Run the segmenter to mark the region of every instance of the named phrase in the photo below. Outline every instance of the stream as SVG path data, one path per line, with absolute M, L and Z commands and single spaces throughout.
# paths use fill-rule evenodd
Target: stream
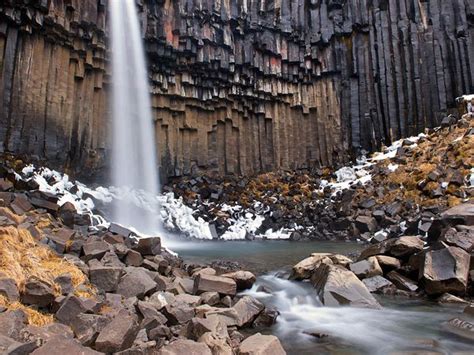
M 332 308 L 322 306 L 311 285 L 304 282 L 295 282 L 287 280 L 291 267 L 314 252 L 346 253 L 359 251 L 363 246 L 351 243 L 317 242 L 260 241 L 210 242 L 187 241 L 171 243 L 170 247 L 188 262 L 207 263 L 218 260 L 238 262 L 244 268 L 258 274 L 257 281 L 253 288 L 243 293 L 253 296 L 268 306 L 276 307 L 281 313 L 276 324 L 272 328 L 257 331 L 275 335 L 279 337 L 288 354 L 386 354 L 399 352 L 408 353 L 452 354 L 459 352 L 466 354 L 473 354 L 474 343 L 443 331 L 442 323 L 461 314 L 464 306 L 442 306 L 428 301 L 398 297 L 376 296 L 379 302 L 385 307 L 381 310 L 361 309 L 346 307 Z M 272 293 L 261 292 L 262 288 Z

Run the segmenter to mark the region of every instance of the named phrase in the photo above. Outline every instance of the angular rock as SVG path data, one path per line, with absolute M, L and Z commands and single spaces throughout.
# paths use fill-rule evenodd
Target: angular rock
M 105 327 L 109 323 L 109 319 L 105 316 L 92 314 L 80 314 L 72 320 L 71 325 L 71 329 L 73 330 L 75 337 L 79 340 L 82 345 L 87 346 L 91 346 L 95 341 L 98 335 Z
M 89 272 L 90 282 L 94 285 L 100 290 L 104 292 L 113 292 L 117 290 L 123 271 L 124 270 L 120 267 L 94 265 L 89 268 Z
M 362 281 L 369 291 L 369 292 L 374 293 L 382 293 L 388 288 L 392 287 L 393 283 L 381 276 L 372 276 L 374 277 L 366 278 Z
M 234 353 L 231 346 L 228 343 L 227 339 L 218 335 L 214 333 L 209 332 L 202 335 L 198 340 L 199 343 L 203 343 L 207 345 L 211 350 L 212 354 L 225 355 L 233 355 Z
M 449 245 L 461 248 L 467 252 L 470 253 L 474 251 L 474 231 L 458 231 L 453 228 L 449 228 L 440 240 L 444 242 Z
M 237 288 L 236 282 L 234 280 L 224 277 L 207 275 L 201 274 L 203 275 L 197 275 L 194 281 L 194 293 L 199 294 L 205 292 L 217 292 L 221 294 L 234 296 L 236 294 Z
M 235 271 L 235 272 L 223 274 L 222 277 L 227 277 L 233 279 L 236 283 L 238 292 L 239 291 L 240 291 L 252 288 L 252 287 L 256 280 L 256 278 L 254 274 L 248 271 Z
M 227 338 L 228 334 L 227 328 L 225 324 L 221 322 L 218 316 L 212 316 L 212 315 L 206 318 L 196 318 L 198 317 L 192 319 L 190 325 L 190 333 L 192 338 L 198 340 L 204 333 L 210 332 L 218 335 L 222 337 Z
M 357 276 L 361 279 L 369 277 L 377 276 L 383 274 L 382 270 L 378 262 L 376 257 L 370 257 L 366 260 L 364 260 L 354 263 L 350 264 L 350 270 Z
M 376 257 L 379 264 L 384 271 L 389 271 L 399 269 L 401 266 L 401 261 L 396 258 L 388 256 L 381 255 L 377 255 Z
M 366 216 L 358 216 L 355 220 L 355 225 L 358 230 L 362 233 L 371 232 L 369 233 L 374 233 L 377 229 L 377 222 L 374 217 Z
M 139 329 L 136 317 L 129 314 L 127 311 L 123 310 L 106 326 L 105 326 L 96 339 L 95 346 L 96 350 L 107 353 L 117 352 L 131 347 L 138 333 Z
M 474 342 L 474 322 L 467 320 L 459 318 L 454 318 L 442 324 L 444 330 L 456 335 Z
M 253 327 L 269 327 L 275 324 L 279 315 L 280 315 L 279 311 L 275 308 L 265 307 L 265 308 L 257 317 L 254 321 L 253 323 Z
M 200 295 L 202 302 L 202 303 L 207 304 L 211 306 L 218 304 L 220 301 L 220 297 L 218 292 L 205 292 Z
M 56 313 L 56 318 L 62 323 L 67 325 L 71 324 L 75 317 L 81 313 L 85 312 L 89 309 L 82 299 L 78 297 L 72 295 L 68 296 L 59 309 Z
M 55 296 L 51 286 L 40 280 L 32 278 L 29 278 L 25 284 L 24 290 L 21 297 L 23 304 L 34 305 L 40 307 L 44 307 L 48 306 L 52 303 L 55 298 Z
M 18 288 L 15 281 L 13 279 L 9 278 L 1 278 L 0 281 L 0 295 L 4 296 L 7 300 L 11 302 L 15 302 L 19 300 L 20 296 L 19 293 Z
M 311 281 L 314 286 L 321 301 L 327 306 L 335 306 L 348 305 L 356 307 L 369 308 L 379 308 L 381 307 L 365 286 L 357 277 L 354 273 L 338 265 L 333 265 L 321 264 L 312 276 Z
M 404 236 L 397 239 L 393 239 L 389 240 L 388 246 L 389 252 L 392 256 L 397 257 L 402 257 L 406 256 L 422 251 L 424 246 L 424 242 L 419 237 L 415 236 Z
M 265 309 L 264 305 L 259 301 L 252 297 L 248 296 L 244 296 L 232 307 L 237 313 L 237 326 L 242 327 L 251 324 L 256 317 Z
M 93 350 L 89 348 L 82 346 L 77 340 L 62 336 L 56 336 L 50 340 L 45 344 L 31 353 L 33 355 L 58 355 L 71 354 L 86 355 L 97 355 L 102 353 Z
M 20 310 L 9 310 L 0 314 L 0 334 L 15 340 L 21 341 L 20 334 L 21 330 L 26 327 L 28 319 L 26 314 Z
M 239 347 L 239 355 L 285 355 L 286 353 L 277 337 L 270 335 L 263 335 L 258 333 L 249 337 L 242 342 Z
M 294 266 L 293 265 L 291 276 L 290 274 L 290 279 L 296 280 L 300 280 L 309 279 L 313 273 L 322 263 L 329 264 L 333 263 L 329 257 L 330 253 L 318 253 L 320 254 L 315 254 L 303 260 Z
M 16 355 L 29 354 L 39 346 L 34 342 L 22 343 L 10 338 L 0 334 L 0 353 L 6 355 Z
M 140 238 L 138 241 L 137 245 L 133 247 L 133 251 L 134 250 L 138 252 L 143 256 L 148 255 L 153 255 L 151 256 L 157 255 L 161 253 L 161 239 L 158 237 L 154 237 L 150 238 Z
M 419 289 L 418 285 L 414 281 L 402 275 L 395 271 L 390 271 L 386 276 L 397 288 L 404 291 L 415 292 Z
M 60 287 L 62 296 L 63 295 L 67 295 L 73 292 L 74 290 L 74 286 L 72 280 L 72 278 L 70 274 L 63 274 L 54 279 L 54 283 L 58 285 Z
M 166 317 L 167 317 L 169 325 L 173 325 L 184 324 L 190 321 L 195 315 L 194 309 L 186 304 L 181 304 L 175 303 L 172 305 L 168 305 L 164 307 L 163 312 Z
M 125 298 L 134 297 L 141 299 L 146 295 L 152 293 L 155 289 L 157 284 L 149 275 L 145 269 L 137 268 L 128 268 L 125 275 L 121 279 L 117 288 L 117 293 L 123 295 Z
M 422 269 L 420 272 L 420 277 L 425 287 L 425 291 L 430 295 L 443 294 L 441 293 L 465 294 L 469 275 L 470 255 L 462 249 L 455 247 L 448 247 L 440 250 L 433 250 L 426 252 Z
M 441 214 L 441 217 L 444 222 L 450 225 L 461 225 L 474 226 L 474 202 L 468 202 L 456 206 L 449 209 Z
M 158 355 L 182 355 L 184 354 L 189 355 L 213 355 L 211 351 L 207 345 L 187 339 L 178 339 L 160 349 Z
M 143 261 L 143 259 L 142 255 L 138 252 L 133 250 L 129 250 L 125 258 L 125 261 L 126 265 L 130 266 L 134 266 L 137 267 L 141 265 Z
M 87 241 L 83 246 L 83 250 L 84 256 L 83 258 L 86 262 L 92 259 L 96 259 L 100 260 L 105 254 L 107 252 L 110 250 L 110 245 L 105 242 L 101 241 Z

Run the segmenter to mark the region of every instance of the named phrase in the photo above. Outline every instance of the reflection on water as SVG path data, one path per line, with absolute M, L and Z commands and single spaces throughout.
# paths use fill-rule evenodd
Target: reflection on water
M 203 263 L 219 260 L 237 261 L 245 268 L 258 273 L 266 273 L 257 279 L 256 285 L 246 293 L 258 298 L 267 305 L 276 307 L 281 313 L 276 325 L 270 329 L 260 331 L 277 335 L 281 340 L 288 354 L 308 355 L 317 354 L 370 354 L 383 355 L 398 351 L 408 351 L 412 354 L 428 351 L 432 354 L 451 354 L 455 351 L 464 351 L 468 353 L 473 349 L 474 344 L 447 334 L 440 329 L 442 323 L 462 313 L 462 307 L 444 307 L 423 301 L 400 298 L 378 298 L 379 302 L 385 307 L 381 310 L 359 309 L 346 307 L 336 308 L 323 307 L 310 283 L 287 281 L 289 268 L 314 252 L 350 253 L 362 249 L 360 245 L 347 243 L 313 242 L 263 241 L 207 242 L 182 242 L 169 246 L 187 261 Z M 271 294 L 259 290 L 272 290 Z M 284 270 L 277 273 L 271 270 Z
M 245 268 L 258 274 L 284 268 L 288 268 L 315 252 L 325 252 L 346 254 L 355 252 L 364 248 L 360 244 L 335 242 L 301 242 L 279 241 L 231 241 L 227 242 L 221 241 L 177 241 L 167 240 L 166 246 L 176 252 L 188 262 L 203 263 L 209 263 L 216 260 L 236 261 Z

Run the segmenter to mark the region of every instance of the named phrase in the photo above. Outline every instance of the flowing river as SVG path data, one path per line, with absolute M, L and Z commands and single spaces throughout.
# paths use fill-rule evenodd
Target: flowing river
M 287 281 L 291 266 L 314 252 L 348 253 L 360 250 L 363 246 L 347 243 L 316 242 L 300 243 L 281 241 L 223 242 L 195 242 L 187 241 L 172 244 L 171 248 L 180 254 L 187 262 L 208 263 L 218 260 L 238 262 L 243 268 L 250 270 L 259 275 L 256 283 L 253 288 L 245 293 L 253 296 L 268 306 L 274 306 L 281 313 L 276 324 L 271 329 L 262 331 L 279 336 L 288 354 L 387 354 L 403 352 L 403 354 L 474 354 L 474 343 L 443 331 L 442 323 L 461 314 L 464 306 L 442 306 L 431 302 L 397 297 L 377 297 L 384 308 L 380 310 L 361 309 L 346 307 L 335 308 L 323 307 L 310 283 Z M 271 289 L 271 293 L 261 291 Z

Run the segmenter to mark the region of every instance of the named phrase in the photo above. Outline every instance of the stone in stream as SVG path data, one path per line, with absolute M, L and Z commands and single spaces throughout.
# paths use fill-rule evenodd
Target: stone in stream
M 395 271 L 391 271 L 385 276 L 399 289 L 405 291 L 412 292 L 416 292 L 419 288 L 417 284 L 412 280 L 402 275 Z
M 242 327 L 251 324 L 254 319 L 264 310 L 265 306 L 261 302 L 254 298 L 249 296 L 243 296 L 232 308 L 236 311 L 237 317 L 237 326 Z
M 469 340 L 474 342 L 474 324 L 472 321 L 456 317 L 442 324 L 442 329 L 448 332 Z
M 376 257 L 369 257 L 368 259 L 364 260 L 354 263 L 350 264 L 350 270 L 357 276 L 361 279 L 380 275 L 384 275 L 383 274 L 382 270 L 378 262 Z
M 232 279 L 225 277 L 200 274 L 195 277 L 194 282 L 194 293 L 199 294 L 205 292 L 217 292 L 224 295 L 230 295 L 232 296 L 236 294 L 237 288 L 236 282 Z
M 285 355 L 286 353 L 277 337 L 270 335 L 263 335 L 258 333 L 249 337 L 242 342 L 239 347 L 239 355 Z
M 368 278 L 363 279 L 362 281 L 367 288 L 371 293 L 384 293 L 385 290 L 391 287 L 393 287 L 393 283 L 383 277 L 378 275 L 379 276 L 375 276 Z
M 292 268 L 292 272 L 289 279 L 298 280 L 302 280 L 309 279 L 313 273 L 322 263 L 329 264 L 333 263 L 329 257 L 330 253 L 318 253 L 320 254 L 315 254 L 301 261 Z
M 256 278 L 254 274 L 248 271 L 244 271 L 240 270 L 235 272 L 227 273 L 220 276 L 225 277 L 227 277 L 233 279 L 236 283 L 238 292 L 239 291 L 240 291 L 252 288 L 253 284 L 256 282 Z
M 447 247 L 440 250 L 433 250 L 426 252 L 422 269 L 420 271 L 420 277 L 425 287 L 425 291 L 430 295 L 443 294 L 441 293 L 465 294 L 469 277 L 470 255 L 462 249 L 455 247 Z
M 354 273 L 338 265 L 333 265 L 321 264 L 316 270 L 311 278 L 311 282 L 315 288 L 320 299 L 325 306 L 341 306 L 345 305 L 366 308 L 380 308 L 379 304 L 371 294 L 367 288 L 357 277 Z
M 158 355 L 184 355 L 182 354 L 189 355 L 213 355 L 211 351 L 207 345 L 202 343 L 197 342 L 187 339 L 178 339 L 165 346 L 158 351 Z

